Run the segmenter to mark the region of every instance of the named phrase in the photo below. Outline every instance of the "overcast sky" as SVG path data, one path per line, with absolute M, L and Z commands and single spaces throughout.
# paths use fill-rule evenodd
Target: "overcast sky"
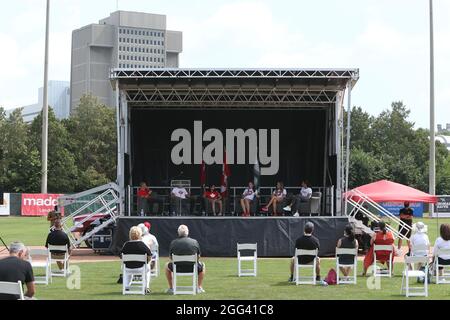
M 352 101 L 374 115 L 389 107 L 392 101 L 402 100 L 412 111 L 411 117 L 418 127 L 429 127 L 429 61 L 428 0 L 279 0 L 273 1 L 197 0 L 120 0 L 118 9 L 166 14 L 168 29 L 183 31 L 184 50 L 180 58 L 180 67 L 200 67 L 204 68 L 227 67 L 253 67 L 308 68 L 323 67 L 360 69 L 360 79 L 354 90 Z M 2 0 L 0 15 L 0 105 L 7 109 L 37 102 L 37 89 L 42 86 L 45 24 L 45 0 L 22 0 L 10 1 Z M 117 0 L 51 0 L 50 80 L 70 80 L 70 57 L 71 31 L 104 18 L 117 9 Z M 436 123 L 450 123 L 450 0 L 435 0 Z

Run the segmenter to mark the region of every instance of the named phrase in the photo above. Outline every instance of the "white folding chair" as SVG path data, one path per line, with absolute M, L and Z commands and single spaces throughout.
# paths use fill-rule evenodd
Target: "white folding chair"
M 122 295 L 132 295 L 137 294 L 146 295 L 146 289 L 149 289 L 150 283 L 149 267 L 147 261 L 147 255 L 127 254 L 122 254 L 122 272 L 123 276 Z M 138 262 L 143 263 L 143 266 L 139 268 L 127 268 L 125 264 L 127 262 Z
M 197 259 L 197 255 L 172 255 L 173 279 L 173 295 L 182 294 L 189 294 L 196 295 L 197 291 L 198 275 L 197 265 L 198 261 Z M 178 283 L 178 277 L 192 277 L 192 286 L 180 286 L 176 283 Z M 183 272 L 177 271 L 177 264 L 182 263 L 188 263 L 192 264 L 192 271 L 188 272 Z
M 436 248 L 436 250 L 434 256 L 434 266 L 435 272 L 436 284 L 449 284 L 450 282 L 450 265 L 443 265 L 439 264 L 438 258 L 441 256 L 450 256 L 450 249 L 442 249 Z M 439 267 L 443 268 L 442 273 L 444 274 L 440 275 L 439 274 Z
M 337 284 L 356 284 L 357 282 L 357 254 L 358 249 L 356 248 L 336 248 L 336 271 L 338 275 L 337 278 Z M 341 279 L 340 272 L 340 267 L 348 267 L 352 268 L 353 274 L 349 279 L 345 278 Z M 341 255 L 349 255 L 353 256 L 353 263 L 349 264 L 341 264 L 339 261 L 339 256 Z
M 17 281 L 19 282 L 0 282 L 0 293 L 5 294 L 18 295 L 19 297 L 18 301 L 19 300 L 24 300 L 24 295 L 21 281 Z
M 295 285 L 304 284 L 311 284 L 316 285 L 316 269 L 318 249 L 310 250 L 296 249 L 294 258 L 295 260 L 294 264 L 295 280 Z M 313 256 L 314 258 L 312 262 L 308 264 L 300 264 L 297 259 L 301 256 Z M 300 270 L 301 268 L 306 269 L 312 269 L 312 276 L 300 276 Z
M 393 250 L 394 250 L 392 245 L 380 245 L 374 244 L 373 255 L 374 253 L 373 268 L 373 275 L 376 277 L 392 277 L 392 273 L 393 263 L 392 264 Z M 383 270 L 377 266 L 377 251 L 388 251 L 389 253 L 388 273 L 382 272 L 385 270 Z
M 68 275 L 69 263 L 69 250 L 67 246 L 65 245 L 50 245 L 49 243 L 48 248 L 48 258 L 50 266 L 50 277 L 65 277 Z M 58 268 L 58 271 L 53 271 L 52 267 L 53 263 L 57 263 L 58 262 L 62 262 L 63 264 L 63 268 L 62 273 Z M 56 251 L 61 252 L 61 254 L 65 254 L 63 258 L 56 258 L 52 257 L 52 252 L 53 252 Z M 58 254 L 59 256 L 59 253 L 55 253 Z
M 406 293 L 406 297 L 415 296 L 423 296 L 428 297 L 428 256 L 405 256 L 405 265 L 402 277 L 401 294 Z M 424 278 L 424 286 L 410 286 L 409 279 L 412 278 Z M 424 265 L 425 269 L 424 271 L 420 270 L 411 270 L 409 265 L 414 265 L 414 263 L 419 263 Z
M 43 284 L 48 285 L 51 280 L 50 274 L 51 272 L 51 267 L 49 261 L 49 256 L 48 249 L 29 249 L 29 257 L 28 261 L 29 261 L 33 269 L 44 269 L 45 275 L 43 276 L 35 276 L 35 284 Z M 34 259 L 38 257 L 40 259 Z
M 256 277 L 257 275 L 257 244 L 239 244 L 238 242 L 237 247 L 238 270 L 238 275 L 239 277 L 244 276 L 252 276 Z M 241 263 L 245 261 L 249 261 L 254 263 L 251 269 L 243 269 Z M 251 255 L 242 255 L 241 251 L 251 251 L 254 253 Z
M 428 257 L 429 251 L 429 247 L 426 245 L 417 245 L 413 247 L 412 247 L 410 251 L 410 256 L 414 256 L 421 257 L 419 256 L 426 257 L 424 256 Z M 412 271 L 413 270 L 415 269 L 414 263 L 408 265 Z
M 158 277 L 160 273 L 160 269 L 159 262 L 160 264 L 159 253 L 159 249 L 157 249 L 155 250 L 155 254 L 156 255 L 152 256 L 151 263 L 154 263 L 154 267 L 152 268 L 150 273 L 151 277 Z

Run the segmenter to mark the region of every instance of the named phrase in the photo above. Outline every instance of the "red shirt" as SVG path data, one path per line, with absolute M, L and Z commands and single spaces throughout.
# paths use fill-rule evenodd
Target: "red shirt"
M 206 192 L 205 193 L 205 197 L 211 199 L 216 199 L 220 198 L 220 196 L 219 192 L 215 191 L 211 192 L 212 191 L 208 191 Z
M 137 192 L 137 196 L 142 198 L 146 197 L 150 195 L 150 189 L 147 187 L 140 187 Z

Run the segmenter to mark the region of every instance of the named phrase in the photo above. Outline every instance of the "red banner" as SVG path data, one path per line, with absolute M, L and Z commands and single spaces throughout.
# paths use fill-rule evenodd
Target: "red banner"
M 57 202 L 58 197 L 62 196 L 62 194 L 22 194 L 21 212 L 22 216 L 46 216 L 51 211 L 58 205 L 58 200 Z

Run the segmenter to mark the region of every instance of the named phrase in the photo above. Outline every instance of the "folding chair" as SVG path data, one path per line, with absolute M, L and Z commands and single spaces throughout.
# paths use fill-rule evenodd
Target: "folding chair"
M 198 276 L 197 263 L 197 255 L 172 255 L 173 277 L 173 295 L 182 294 L 189 294 L 196 295 L 197 291 Z M 177 286 L 178 277 L 192 277 L 192 286 Z M 183 272 L 177 271 L 177 263 L 188 263 L 192 264 L 192 272 Z
M 49 243 L 48 248 L 48 259 L 50 267 L 50 278 L 54 276 L 57 277 L 65 277 L 68 275 L 69 261 L 69 256 L 68 247 L 65 245 L 50 245 Z M 52 270 L 52 263 L 62 262 L 64 266 L 62 272 L 58 271 L 58 272 Z M 62 258 L 53 258 L 52 256 L 52 252 L 54 251 L 59 251 L 64 252 L 64 257 Z
M 154 256 L 152 256 L 151 263 L 155 262 L 154 263 L 154 268 L 151 268 L 151 264 L 150 266 L 151 270 L 150 271 L 150 276 L 153 277 L 158 277 L 160 273 L 159 260 L 159 249 L 157 249 Z
M 391 245 L 378 245 L 374 244 L 373 255 L 374 253 L 373 268 L 373 275 L 376 277 L 392 277 L 393 261 L 392 262 L 393 252 L 393 246 Z M 377 266 L 377 259 L 376 255 L 377 251 L 389 251 L 389 264 L 388 273 L 383 272 L 383 270 Z
M 0 282 L 0 293 L 5 294 L 19 295 L 19 300 L 24 300 L 24 295 L 21 281 L 17 281 L 19 282 Z
M 337 284 L 356 284 L 357 282 L 357 248 L 336 248 L 336 264 L 337 280 Z M 353 272 L 353 274 L 350 279 L 341 279 L 340 274 L 340 267 L 348 267 L 352 268 Z M 339 261 L 339 255 L 351 255 L 355 258 L 354 259 L 352 264 L 341 264 Z
M 415 296 L 423 296 L 428 297 L 428 260 L 429 260 L 428 256 L 405 256 L 405 265 L 402 277 L 401 294 L 406 293 L 406 297 Z M 424 278 L 424 286 L 410 286 L 409 279 L 412 278 L 420 278 L 418 277 Z M 422 263 L 425 267 L 425 271 L 417 270 L 410 270 L 409 265 L 413 265 L 415 263 Z
M 48 249 L 31 249 L 27 252 L 29 252 L 29 257 L 28 261 L 29 261 L 33 269 L 44 269 L 46 275 L 42 276 L 35 276 L 35 281 L 33 281 L 37 284 L 43 284 L 48 285 L 51 280 L 51 276 L 50 275 L 51 271 L 51 267 L 49 261 L 49 256 Z M 34 258 L 39 256 L 41 258 L 37 262 Z
M 316 285 L 316 269 L 318 249 L 310 250 L 296 249 L 294 258 L 295 260 L 294 264 L 295 278 L 295 285 L 304 284 L 311 284 Z M 297 258 L 301 256 L 313 256 L 314 258 L 312 262 L 308 264 L 300 264 Z M 306 276 L 300 277 L 300 268 L 308 269 L 312 269 L 312 278 Z
M 413 247 L 410 253 L 410 256 L 424 257 L 428 257 L 429 247 L 426 245 L 417 245 Z M 414 270 L 414 263 L 410 264 L 408 264 L 411 270 Z M 423 252 L 426 252 L 426 254 L 423 254 Z
M 441 256 L 448 255 L 450 256 L 450 249 L 442 249 L 436 248 L 436 250 L 434 256 L 434 266 L 435 272 L 436 284 L 446 284 L 450 283 L 450 265 L 443 265 L 439 264 L 438 258 Z M 443 268 L 442 272 L 443 272 L 442 276 L 439 275 L 439 267 Z
M 150 283 L 149 267 L 147 261 L 147 255 L 126 254 L 122 254 L 122 272 L 123 276 L 122 295 L 132 295 L 137 294 L 146 295 L 146 289 L 149 289 Z M 139 268 L 127 268 L 124 262 L 139 262 L 143 263 L 143 266 Z
M 257 244 L 239 244 L 238 242 L 237 247 L 238 271 L 238 275 L 239 277 L 244 276 L 252 276 L 256 277 L 257 275 Z M 244 261 L 252 261 L 253 263 L 253 268 L 249 269 L 243 269 L 242 266 L 242 262 Z M 243 255 L 242 256 L 241 251 L 253 251 L 252 255 Z

